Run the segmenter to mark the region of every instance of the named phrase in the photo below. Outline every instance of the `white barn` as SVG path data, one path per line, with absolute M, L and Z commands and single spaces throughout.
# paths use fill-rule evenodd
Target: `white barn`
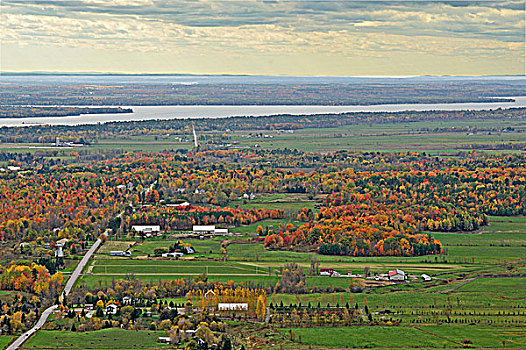
M 194 225 L 193 228 L 193 233 L 196 234 L 214 234 L 216 229 L 215 226 L 216 225 Z
M 218 310 L 221 311 L 244 311 L 248 310 L 248 303 L 218 303 Z
M 228 229 L 222 229 L 216 228 L 214 232 L 215 234 L 220 235 L 228 235 L 229 233 Z

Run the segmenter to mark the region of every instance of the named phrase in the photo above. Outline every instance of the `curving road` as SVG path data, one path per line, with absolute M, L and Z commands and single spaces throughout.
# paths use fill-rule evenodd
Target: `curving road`
M 68 280 L 64 289 L 61 296 L 67 296 L 70 292 L 89 260 L 94 253 L 99 247 L 102 242 L 101 238 L 97 239 L 97 240 L 83 257 Z M 17 349 L 27 340 L 41 328 L 45 323 L 50 314 L 59 306 L 57 305 L 53 305 L 45 310 L 41 315 L 41 316 L 34 326 L 23 334 L 7 347 L 7 350 L 13 350 Z

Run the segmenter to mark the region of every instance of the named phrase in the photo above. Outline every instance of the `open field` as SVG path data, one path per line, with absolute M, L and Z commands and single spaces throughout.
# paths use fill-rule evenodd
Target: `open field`
M 300 210 L 304 208 L 312 209 L 314 210 L 316 205 L 321 203 L 326 196 L 319 195 L 315 198 L 309 199 L 308 195 L 303 193 L 298 193 L 290 194 L 278 193 L 276 194 L 271 194 L 258 197 L 252 200 L 235 200 L 231 202 L 232 206 L 243 208 L 263 208 L 267 209 Z
M 51 348 L 74 349 L 120 349 L 124 350 L 131 349 L 163 349 L 167 346 L 155 342 L 159 336 L 165 336 L 165 332 L 149 331 L 139 331 L 115 329 L 104 329 L 104 330 L 81 333 L 82 332 L 70 332 L 41 330 L 33 337 L 28 342 L 23 345 L 22 349 L 47 349 Z
M 229 142 L 236 142 L 237 147 L 254 147 L 257 143 L 261 148 L 272 149 L 284 148 L 325 152 L 339 150 L 351 150 L 395 152 L 408 150 L 433 154 L 440 153 L 449 153 L 480 148 L 487 152 L 520 152 L 526 142 L 526 121 L 513 119 L 500 120 L 484 119 L 467 120 L 406 122 L 385 124 L 349 125 L 339 128 L 324 128 L 320 129 L 308 128 L 295 130 L 293 134 L 264 131 L 273 138 L 247 138 L 248 134 L 262 132 L 258 130 L 247 130 L 228 132 Z M 178 136 L 160 137 L 145 135 L 97 139 L 93 144 L 82 148 L 92 153 L 120 150 L 131 151 L 157 152 L 171 150 L 190 150 L 193 146 L 193 142 L 179 142 Z M 51 144 L 27 143 L 0 143 L 0 151 L 16 152 L 57 151 L 60 157 L 70 157 L 71 150 L 49 148 Z M 206 137 L 217 136 L 218 132 L 202 132 L 196 131 Z M 513 150 L 508 146 L 514 144 L 519 145 L 518 149 Z M 190 140 L 192 135 L 186 135 Z M 223 129 L 219 133 L 224 134 Z
M 227 281 L 241 281 L 267 284 L 276 282 L 276 273 L 286 262 L 295 262 L 307 270 L 314 254 L 309 252 L 273 251 L 266 250 L 261 243 L 232 244 L 228 246 L 228 262 L 217 261 L 222 257 L 219 251 L 222 237 L 215 237 L 211 239 L 186 239 L 196 250 L 196 254 L 178 260 L 172 259 L 138 259 L 134 257 L 152 255 L 155 248 L 168 246 L 173 243 L 173 239 L 147 241 L 132 246 L 134 258 L 108 258 L 109 250 L 123 249 L 132 244 L 132 241 L 108 241 L 91 262 L 87 269 L 92 275 L 83 276 L 83 280 L 90 285 L 99 280 L 107 281 L 109 276 L 122 277 L 128 274 L 135 274 L 138 278 L 149 280 L 187 278 L 208 272 L 210 280 Z M 383 273 L 396 268 L 418 275 L 422 273 L 435 274 L 449 273 L 449 277 L 464 273 L 495 273 L 500 271 L 497 264 L 526 257 L 526 237 L 525 218 L 507 218 L 493 217 L 490 225 L 474 234 L 442 233 L 432 233 L 443 242 L 448 254 L 440 256 L 406 257 L 362 257 L 315 255 L 321 267 L 331 267 L 342 273 L 349 271 L 361 274 L 366 267 L 372 274 Z M 307 285 L 330 286 L 348 288 L 350 278 L 307 277 Z M 260 223 L 239 228 L 238 232 L 252 232 L 259 224 L 277 226 L 286 220 L 267 220 Z
M 384 273 L 391 269 L 400 268 L 409 273 L 436 275 L 434 281 L 398 284 L 355 293 L 349 293 L 349 286 L 362 283 L 354 279 L 316 276 L 306 278 L 307 290 L 314 288 L 335 288 L 345 291 L 336 293 L 273 294 L 268 297 L 274 308 L 282 305 L 290 311 L 294 308 L 305 311 L 307 306 L 340 307 L 347 305 L 371 312 L 377 322 L 400 322 L 400 327 L 303 328 L 294 330 L 298 342 L 298 335 L 302 335 L 302 345 L 285 347 L 290 349 L 309 346 L 350 347 L 429 348 L 462 347 L 462 341 L 471 340 L 475 346 L 492 348 L 501 347 L 504 340 L 507 347 L 524 348 L 524 326 L 526 322 L 526 302 L 522 291 L 526 289 L 526 278 L 475 278 L 480 275 L 493 275 L 526 273 L 524 263 L 515 263 L 512 270 L 502 262 L 525 257 L 526 231 L 524 217 L 507 218 L 492 217 L 490 225 L 473 234 L 444 233 L 432 234 L 439 237 L 448 251 L 447 255 L 435 257 L 366 257 L 322 256 L 307 252 L 277 251 L 266 251 L 261 243 L 231 244 L 228 248 L 228 261 L 201 260 L 127 259 L 110 259 L 100 253 L 92 262 L 92 274 L 83 276 L 81 283 L 89 285 L 109 285 L 113 279 L 133 273 L 137 278 L 152 282 L 191 277 L 208 271 L 208 281 L 244 283 L 272 288 L 279 280 L 279 268 L 287 262 L 296 262 L 307 270 L 314 255 L 320 262 L 320 267 L 330 267 L 342 272 L 349 270 L 359 274 L 368 266 L 370 273 Z M 217 256 L 222 238 L 204 240 L 188 240 L 199 252 L 195 255 Z M 151 254 L 154 248 L 169 245 L 171 241 L 156 240 L 136 245 L 133 249 L 140 255 Z M 181 304 L 186 298 L 181 297 L 168 300 Z M 284 337 L 288 339 L 288 328 L 283 328 Z
M 9 344 L 13 338 L 12 336 L 0 336 L 0 348 L 2 349 L 8 345 L 6 344 Z
M 331 151 L 343 149 L 370 151 L 400 151 L 407 150 L 432 153 L 448 153 L 471 149 L 478 146 L 487 146 L 489 150 L 495 149 L 502 144 L 524 143 L 526 139 L 523 131 L 526 127 L 526 123 L 522 121 L 510 121 L 510 125 L 501 120 L 465 120 L 461 121 L 432 121 L 389 124 L 353 125 L 340 128 L 312 129 L 305 129 L 295 130 L 294 134 L 271 134 L 274 138 L 252 139 L 242 137 L 250 132 L 242 131 L 234 133 L 233 140 L 239 142 L 239 146 L 252 146 L 256 143 L 266 149 L 293 148 L 308 151 Z M 503 130 L 510 126 L 515 130 L 511 132 L 479 132 L 455 131 L 455 130 L 476 128 L 480 130 Z
M 406 327 L 362 327 L 340 328 L 295 328 L 291 330 L 296 334 L 296 341 L 300 334 L 302 344 L 339 347 L 374 348 L 378 347 L 389 348 L 458 348 L 462 347 L 462 340 L 470 339 L 475 347 L 502 348 L 502 341 L 506 341 L 506 347 L 521 348 L 526 345 L 526 335 L 522 328 L 483 328 L 471 326 L 461 327 L 442 327 L 430 326 L 417 329 Z M 288 335 L 289 329 L 281 329 L 282 333 Z
M 111 251 L 124 251 L 130 249 L 136 243 L 133 241 L 108 241 L 98 249 L 97 253 L 100 254 L 107 254 L 109 255 Z

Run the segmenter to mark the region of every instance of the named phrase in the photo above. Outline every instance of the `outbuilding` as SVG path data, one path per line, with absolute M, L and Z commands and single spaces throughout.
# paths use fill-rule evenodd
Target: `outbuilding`
M 215 225 L 194 225 L 193 228 L 193 233 L 196 234 L 214 234 L 215 232 Z
M 431 281 L 432 280 L 431 276 L 430 276 L 426 274 L 422 274 L 421 277 L 423 280 L 427 282 L 427 281 Z
M 244 311 L 248 310 L 248 303 L 218 303 L 218 310 L 221 311 Z
M 132 227 L 136 232 L 141 233 L 147 234 L 154 235 L 158 234 L 160 231 L 160 225 L 133 225 Z
M 389 280 L 396 281 L 403 281 L 407 279 L 407 276 L 404 271 L 403 271 L 399 269 L 396 269 L 392 271 L 389 271 Z

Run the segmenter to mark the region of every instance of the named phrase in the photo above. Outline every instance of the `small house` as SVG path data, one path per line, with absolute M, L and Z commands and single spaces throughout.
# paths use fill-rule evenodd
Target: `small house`
M 61 246 L 61 247 L 65 246 L 65 245 L 69 240 L 65 238 L 61 239 L 56 242 L 56 246 Z
M 132 301 L 132 298 L 130 296 L 127 296 L 123 297 L 122 301 L 123 305 L 130 305 Z
M 86 310 L 92 310 L 94 309 L 94 305 L 90 303 L 86 303 L 84 306 Z
M 169 337 L 160 337 L 157 339 L 157 343 L 159 343 L 170 344 L 171 342 L 171 338 Z
M 117 312 L 118 308 L 116 304 L 108 304 L 105 309 L 105 313 L 108 315 L 113 315 L 117 314 Z
M 389 280 L 394 281 L 403 281 L 407 279 L 407 276 L 404 271 L 403 271 L 399 269 L 396 269 L 392 271 L 389 271 Z

